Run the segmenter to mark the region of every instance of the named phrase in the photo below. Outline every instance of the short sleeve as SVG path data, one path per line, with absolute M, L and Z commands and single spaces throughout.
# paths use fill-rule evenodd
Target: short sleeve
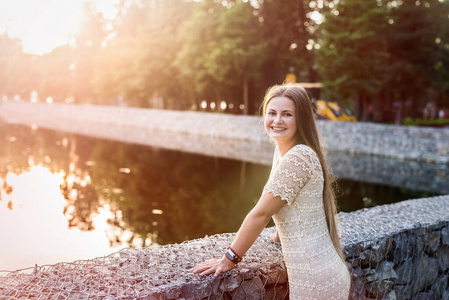
M 300 151 L 293 151 L 297 149 L 293 149 L 281 158 L 278 165 L 275 170 L 272 170 L 270 177 L 264 188 L 264 191 L 272 193 L 274 197 L 279 197 L 290 205 L 295 199 L 299 192 L 310 179 L 313 171 L 311 159 Z

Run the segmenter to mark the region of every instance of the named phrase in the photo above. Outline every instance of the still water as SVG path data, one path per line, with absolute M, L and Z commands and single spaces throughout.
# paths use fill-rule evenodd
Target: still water
M 270 172 L 269 166 L 194 154 L 166 150 L 145 146 L 98 139 L 74 134 L 0 123 L 0 270 L 12 270 L 34 266 L 103 256 L 126 247 L 138 247 L 176 243 L 217 233 L 237 231 L 244 217 L 257 201 Z M 392 179 L 381 180 L 389 170 L 375 168 L 388 163 L 370 161 L 371 168 L 361 166 L 358 174 L 339 176 L 337 192 L 340 210 L 347 212 L 370 206 L 441 194 L 439 187 L 428 189 L 418 187 L 429 185 L 425 183 L 405 188 L 410 171 L 406 170 L 398 184 Z M 351 164 L 358 160 L 336 155 L 330 160 L 340 174 L 347 174 Z M 420 171 L 427 168 L 432 175 L 440 174 L 444 181 L 449 173 L 446 167 L 442 169 L 419 165 L 412 168 Z M 350 173 L 357 172 L 357 168 L 351 168 Z M 396 161 L 391 169 L 397 170 Z M 377 170 L 379 174 L 369 172 Z

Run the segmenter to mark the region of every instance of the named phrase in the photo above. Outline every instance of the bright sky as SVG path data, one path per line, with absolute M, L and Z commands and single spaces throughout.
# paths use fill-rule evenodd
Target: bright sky
M 68 36 L 77 32 L 81 13 L 81 6 L 84 0 L 0 0 L 0 35 L 8 31 L 10 37 L 18 38 L 22 40 L 24 51 L 28 53 L 41 54 L 50 52 L 53 48 L 67 43 Z M 117 0 L 90 0 L 96 4 L 97 10 L 103 12 L 106 18 L 114 18 L 114 4 Z

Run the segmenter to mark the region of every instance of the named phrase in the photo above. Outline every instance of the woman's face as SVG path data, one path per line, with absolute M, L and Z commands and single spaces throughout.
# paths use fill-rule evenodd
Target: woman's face
M 265 129 L 269 136 L 274 139 L 278 143 L 294 143 L 295 141 L 297 129 L 296 122 L 296 114 L 294 102 L 290 99 L 286 97 L 282 96 L 280 97 L 275 97 L 270 100 L 267 105 L 265 119 Z

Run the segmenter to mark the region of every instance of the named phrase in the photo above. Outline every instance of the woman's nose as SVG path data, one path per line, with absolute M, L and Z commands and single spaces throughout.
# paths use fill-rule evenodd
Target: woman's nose
M 276 122 L 274 123 L 280 123 L 281 121 L 281 115 L 279 114 L 277 115 L 276 116 L 274 121 Z

